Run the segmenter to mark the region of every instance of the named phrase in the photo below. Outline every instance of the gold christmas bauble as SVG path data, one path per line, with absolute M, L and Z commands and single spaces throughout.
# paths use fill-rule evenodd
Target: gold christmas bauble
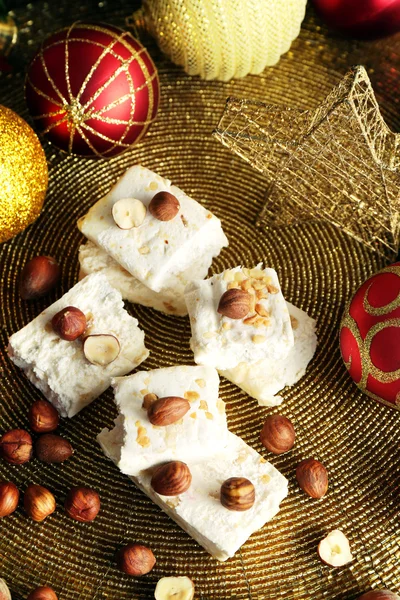
M 146 26 L 155 37 L 160 47 L 175 64 L 182 66 L 189 75 L 198 75 L 207 80 L 216 79 L 227 81 L 232 78 L 240 78 L 250 73 L 258 74 L 266 67 L 277 63 L 281 55 L 288 51 L 292 42 L 299 34 L 301 23 L 305 14 L 306 0 L 144 0 L 142 10 L 135 15 L 138 26 L 144 21 Z
M 23 230 L 37 218 L 40 213 L 46 193 L 48 182 L 48 170 L 45 154 L 37 136 L 29 125 L 18 115 L 10 109 L 0 105 L 0 242 L 4 242 Z

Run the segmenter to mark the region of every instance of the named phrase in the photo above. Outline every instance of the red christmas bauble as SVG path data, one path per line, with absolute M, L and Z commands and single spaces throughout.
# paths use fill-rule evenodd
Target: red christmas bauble
M 344 33 L 357 38 L 365 38 L 373 39 L 388 36 L 400 31 L 400 0 L 313 0 L 318 11 L 330 27 L 336 28 Z
M 385 268 L 367 280 L 357 291 L 347 307 L 341 324 L 340 337 L 340 345 L 342 357 L 353 380 L 364 393 L 378 401 L 395 408 L 400 409 L 400 261 Z
M 99 156 L 112 157 L 124 151 L 143 137 L 156 116 L 159 103 L 159 83 L 157 70 L 146 49 L 128 32 L 110 25 L 78 22 L 51 35 L 44 41 L 29 67 L 25 86 L 26 98 L 29 110 L 39 129 L 55 145 L 64 151 L 83 156 Z

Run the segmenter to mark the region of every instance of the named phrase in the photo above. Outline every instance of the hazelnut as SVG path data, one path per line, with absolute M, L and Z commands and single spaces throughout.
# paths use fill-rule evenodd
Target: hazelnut
M 56 594 L 52 588 L 47 586 L 40 586 L 31 592 L 28 597 L 27 600 L 58 600 L 58 598 Z
M 180 461 L 171 461 L 156 468 L 151 479 L 151 486 L 156 493 L 166 496 L 175 496 L 185 492 L 188 490 L 191 484 L 192 478 L 191 472 L 186 464 Z
M 73 453 L 73 449 L 68 440 L 57 435 L 51 434 L 45 434 L 38 438 L 35 444 L 35 454 L 40 461 L 47 463 L 62 463 L 71 457 Z
M 153 217 L 161 221 L 169 221 L 173 219 L 178 213 L 180 208 L 180 204 L 177 198 L 172 194 L 166 191 L 162 191 L 155 194 L 155 195 L 150 202 L 149 207 L 149 211 Z
M 9 515 L 13 513 L 16 509 L 18 505 L 19 499 L 19 492 L 17 488 L 14 483 L 10 482 L 0 482 L 0 517 L 4 517 Z
M 190 403 L 185 398 L 170 396 L 157 399 L 148 407 L 148 417 L 151 423 L 156 426 L 166 426 L 174 423 L 183 417 L 187 413 L 190 408 Z
M 52 493 L 46 488 L 40 485 L 30 484 L 26 490 L 24 496 L 24 508 L 26 512 L 34 521 L 39 522 L 43 521 L 48 516 L 54 512 L 56 508 L 56 502 Z
M 268 416 L 262 428 L 260 436 L 261 442 L 265 448 L 274 454 L 281 454 L 288 451 L 293 447 L 295 439 L 295 430 L 290 420 L 284 416 L 277 414 L 273 414 Z
M 160 579 L 156 585 L 155 594 L 155 600 L 193 600 L 195 590 L 193 581 L 189 578 L 185 576 L 180 576 L 178 577 L 165 577 Z
M 242 319 L 247 315 L 250 309 L 250 296 L 247 292 L 237 288 L 233 288 L 228 290 L 221 296 L 217 310 L 218 313 L 232 319 Z
M 300 462 L 296 470 L 296 478 L 300 487 L 305 493 L 314 498 L 321 498 L 326 494 L 328 487 L 328 476 L 327 471 L 323 464 L 313 458 L 309 458 Z
M 86 359 L 92 364 L 100 366 L 106 366 L 115 360 L 118 356 L 120 352 L 120 345 L 118 340 L 114 335 L 108 334 L 94 334 L 85 338 L 83 349 Z
M 0 600 L 12 600 L 10 591 L 5 581 L 3 581 L 5 580 L 0 578 Z
M 32 439 L 30 435 L 27 431 L 20 429 L 15 429 L 7 432 L 0 438 L 0 455 L 9 463 L 15 465 L 23 464 L 29 461 L 32 456 Z
M 381 589 L 379 590 L 375 590 L 367 592 L 358 598 L 360 600 L 400 600 L 400 596 L 392 591 L 385 589 Z
M 144 204 L 140 200 L 132 198 L 124 198 L 117 201 L 112 208 L 112 214 L 115 224 L 121 229 L 128 230 L 141 225 L 145 218 L 147 210 Z
M 54 332 L 62 339 L 68 341 L 73 341 L 80 337 L 85 331 L 87 326 L 87 322 L 85 314 L 80 309 L 73 306 L 67 306 L 53 316 L 51 322 Z
M 90 488 L 84 487 L 73 487 L 68 493 L 65 502 L 65 511 L 68 516 L 73 519 L 82 522 L 89 522 L 94 520 L 100 511 L 100 497 L 96 491 Z
M 25 300 L 37 298 L 43 296 L 56 286 L 60 276 L 60 268 L 57 262 L 54 258 L 47 256 L 37 256 L 30 260 L 24 267 L 21 273 L 19 288 L 20 296 Z
M 116 559 L 117 561 L 117 565 L 120 570 L 128 575 L 139 576 L 149 573 L 153 568 L 156 562 L 155 557 L 151 549 L 143 545 L 131 543 L 125 546 L 118 551 Z
M 341 567 L 353 560 L 348 539 L 340 530 L 334 530 L 327 535 L 318 545 L 318 553 L 322 561 L 329 566 L 336 567 Z
M 236 511 L 245 511 L 250 509 L 254 505 L 255 499 L 255 488 L 251 481 L 243 477 L 233 477 L 228 479 L 222 484 L 220 494 L 220 500 L 222 505 L 229 510 Z
M 31 429 L 37 433 L 46 433 L 54 431 L 59 426 L 59 414 L 53 405 L 49 402 L 40 398 L 32 404 L 29 411 L 29 420 Z

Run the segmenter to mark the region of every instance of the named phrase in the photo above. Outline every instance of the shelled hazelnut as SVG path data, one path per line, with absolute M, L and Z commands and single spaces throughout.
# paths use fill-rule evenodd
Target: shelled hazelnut
M 23 464 L 29 461 L 32 457 L 33 445 L 31 436 L 27 431 L 20 429 L 15 429 L 7 432 L 0 438 L 0 456 L 5 459 L 9 463 L 15 465 Z
M 56 503 L 54 495 L 46 488 L 42 486 L 34 484 L 30 484 L 26 490 L 24 496 L 24 508 L 26 512 L 34 521 L 39 522 L 43 521 L 43 520 L 54 512 L 56 508 Z
M 340 530 L 334 530 L 327 535 L 318 545 L 318 553 L 321 560 L 330 567 L 339 567 L 349 563 L 353 560 L 348 539 Z
M 195 589 L 193 581 L 188 576 L 180 576 L 176 577 L 165 577 L 160 579 L 156 585 L 155 594 L 155 600 L 193 600 Z
M 73 487 L 68 493 L 65 502 L 65 511 L 68 516 L 73 519 L 82 522 L 89 522 L 94 520 L 100 511 L 100 497 L 96 491 L 87 487 Z
M 3 581 L 5 580 L 0 578 L 0 600 L 12 600 L 10 591 L 5 581 Z
M 59 414 L 53 405 L 49 402 L 43 399 L 39 399 L 34 401 L 30 408 L 28 417 L 31 429 L 36 433 L 48 433 L 54 431 L 59 426 Z
M 0 517 L 4 517 L 9 515 L 13 513 L 16 509 L 18 505 L 19 499 L 19 492 L 17 488 L 14 483 L 10 482 L 0 482 Z
M 144 575 L 150 572 L 153 568 L 156 562 L 155 556 L 150 548 L 140 544 L 131 543 L 125 546 L 118 551 L 116 559 L 118 568 L 127 575 L 138 576 Z

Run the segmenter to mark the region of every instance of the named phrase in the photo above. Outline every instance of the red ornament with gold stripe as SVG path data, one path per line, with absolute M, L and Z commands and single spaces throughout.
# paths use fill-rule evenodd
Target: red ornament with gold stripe
M 128 32 L 110 25 L 78 22 L 51 35 L 44 41 L 29 67 L 25 87 L 27 105 L 37 127 L 54 145 L 67 152 L 87 157 L 98 156 L 110 157 L 120 154 L 143 137 L 156 116 L 159 104 L 159 82 L 157 70 L 147 50 Z
M 350 375 L 359 388 L 366 394 L 378 401 L 394 408 L 400 409 L 400 262 L 387 267 L 367 280 L 357 291 L 346 309 L 341 325 L 340 336 L 340 346 L 342 356 Z

